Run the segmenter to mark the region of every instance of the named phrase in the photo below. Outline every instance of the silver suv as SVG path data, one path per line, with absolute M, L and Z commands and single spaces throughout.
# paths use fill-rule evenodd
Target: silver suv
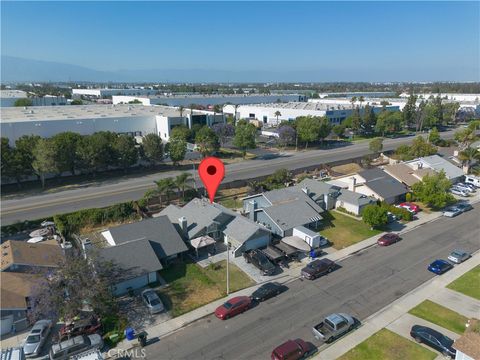
M 72 356 L 91 349 L 101 349 L 103 346 L 103 341 L 102 337 L 98 334 L 93 334 L 89 335 L 85 335 L 77 336 L 72 338 L 53 345 L 52 346 L 49 353 L 50 360 L 65 360 Z

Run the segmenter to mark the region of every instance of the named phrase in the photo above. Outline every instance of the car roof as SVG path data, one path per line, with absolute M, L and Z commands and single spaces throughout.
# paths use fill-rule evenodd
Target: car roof
M 283 354 L 287 354 L 297 349 L 298 349 L 298 344 L 293 340 L 289 340 L 277 347 L 274 351 Z

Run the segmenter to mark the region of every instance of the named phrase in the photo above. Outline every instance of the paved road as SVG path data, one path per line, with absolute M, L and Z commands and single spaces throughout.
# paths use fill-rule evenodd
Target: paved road
M 453 219 L 442 218 L 405 234 L 402 241 L 389 247 L 372 247 L 341 262 L 341 268 L 325 277 L 312 281 L 296 280 L 288 284 L 289 290 L 278 297 L 261 304 L 245 313 L 226 321 L 220 321 L 212 315 L 198 321 L 185 328 L 146 347 L 147 359 L 268 359 L 272 349 L 288 339 L 300 337 L 321 347 L 322 343 L 314 339 L 311 333 L 311 327 L 329 313 L 341 311 L 349 313 L 362 320 L 423 283 L 434 276 L 426 270 L 426 265 L 436 258 L 446 258 L 450 251 L 458 247 L 472 252 L 480 248 L 478 229 L 480 214 L 480 207 L 476 206 L 474 210 Z
M 147 189 L 153 187 L 153 181 L 163 177 L 174 176 L 181 172 L 165 172 L 156 174 L 133 178 L 105 181 L 54 193 L 50 193 L 1 201 L 1 224 L 6 225 L 20 221 L 38 219 L 60 213 L 69 212 L 85 208 L 106 206 L 125 201 L 135 200 L 141 198 Z M 226 167 L 226 176 L 224 182 L 248 179 L 268 175 L 281 168 L 286 168 L 291 170 L 359 157 L 370 153 L 368 146 L 368 141 L 355 144 L 348 144 L 343 147 L 327 150 L 320 150 L 302 151 L 268 159 L 257 159 L 231 164 Z M 410 143 L 414 137 L 396 139 L 385 139 L 384 144 L 384 150 L 391 150 L 396 148 L 400 145 Z M 454 130 L 442 133 L 442 137 L 447 138 L 453 137 Z

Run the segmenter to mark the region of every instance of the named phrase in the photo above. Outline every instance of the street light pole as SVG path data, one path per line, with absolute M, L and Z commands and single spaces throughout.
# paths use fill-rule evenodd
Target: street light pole
M 228 240 L 227 241 L 227 260 L 226 271 L 227 271 L 226 278 L 226 285 L 227 289 L 226 292 L 228 296 L 229 294 L 229 252 L 230 246 Z

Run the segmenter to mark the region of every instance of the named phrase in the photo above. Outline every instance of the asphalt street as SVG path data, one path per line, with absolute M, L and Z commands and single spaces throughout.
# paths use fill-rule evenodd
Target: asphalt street
M 146 347 L 147 359 L 269 359 L 272 349 L 289 339 L 301 338 L 314 344 L 321 349 L 327 346 L 314 338 L 311 331 L 312 326 L 320 322 L 323 317 L 334 312 L 343 312 L 350 313 L 359 320 L 363 320 L 413 289 L 435 276 L 426 269 L 429 263 L 438 258 L 446 258 L 453 249 L 458 248 L 473 252 L 480 248 L 480 240 L 478 236 L 478 228 L 480 216 L 480 207 L 476 206 L 474 210 L 451 219 L 442 218 L 413 230 L 403 235 L 402 241 L 389 247 L 374 246 L 339 262 L 340 268 L 328 275 L 312 281 L 298 279 L 288 284 L 288 291 L 229 320 L 221 321 L 212 314 Z
M 1 203 L 1 218 L 2 226 L 25 220 L 33 220 L 43 218 L 57 214 L 87 208 L 108 206 L 116 203 L 138 199 L 142 197 L 147 189 L 152 188 L 155 180 L 166 177 L 178 175 L 180 171 L 174 172 L 164 172 L 144 176 L 125 179 L 115 179 L 86 185 L 53 193 L 46 193 L 25 197 L 20 196 L 13 199 L 4 199 Z M 232 164 L 226 166 L 226 175 L 223 183 L 239 180 L 244 180 L 269 175 L 278 169 L 285 168 L 292 170 L 359 157 L 370 153 L 369 141 L 347 145 L 335 149 L 302 151 L 283 154 L 273 158 L 248 160 Z M 392 150 L 403 144 L 409 144 L 414 137 L 406 137 L 397 139 L 384 139 L 384 150 Z M 454 131 L 441 133 L 443 138 L 453 138 Z M 200 187 L 198 175 L 192 170 L 191 171 Z

